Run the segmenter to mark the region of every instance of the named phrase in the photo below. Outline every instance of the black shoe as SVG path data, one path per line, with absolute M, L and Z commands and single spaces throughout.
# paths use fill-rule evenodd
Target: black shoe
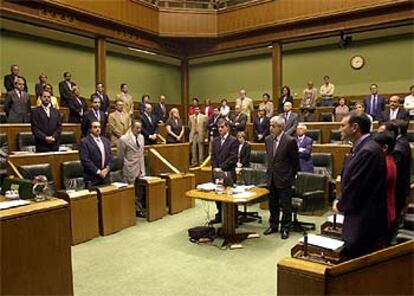
M 145 218 L 146 217 L 145 213 L 144 213 L 141 211 L 136 211 L 136 217 Z
M 269 235 L 273 233 L 277 233 L 278 231 L 278 229 L 274 227 L 268 227 L 264 232 L 263 234 L 265 235 Z
M 285 229 L 282 229 L 281 234 L 281 238 L 284 239 L 288 239 L 289 237 L 289 230 L 287 228 L 283 228 Z

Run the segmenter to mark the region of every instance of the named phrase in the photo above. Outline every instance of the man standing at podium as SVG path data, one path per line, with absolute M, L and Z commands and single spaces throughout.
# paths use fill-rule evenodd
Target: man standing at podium
M 267 185 L 270 191 L 269 202 L 269 208 L 270 214 L 269 223 L 269 227 L 265 230 L 264 235 L 269 235 L 279 231 L 279 223 L 280 209 L 282 209 L 281 234 L 281 239 L 287 239 L 289 236 L 289 228 L 291 223 L 292 215 L 291 199 L 292 193 L 292 186 L 299 168 L 298 146 L 295 138 L 288 135 L 284 132 L 285 128 L 285 119 L 281 116 L 273 116 L 270 121 L 270 125 L 271 135 L 267 136 L 265 140 L 265 144 L 268 162 L 267 175 Z
M 89 135 L 85 137 L 81 140 L 80 159 L 84 170 L 83 177 L 86 185 L 89 181 L 91 186 L 107 185 L 110 184 L 110 165 L 112 161 L 112 157 L 109 140 L 105 137 L 101 137 L 101 125 L 99 121 L 93 121 L 90 125 Z
M 229 122 L 222 118 L 218 122 L 219 137 L 214 138 L 212 146 L 212 157 L 213 179 L 224 179 L 224 183 L 228 185 L 236 182 L 236 174 L 235 170 L 237 165 L 238 157 L 238 150 L 239 142 L 234 136 L 230 135 L 230 126 Z M 217 223 L 221 222 L 221 202 L 216 202 L 218 210 L 214 220 L 210 221 L 211 224 Z
M 142 123 L 140 121 L 134 120 L 129 131 L 118 140 L 118 159 L 120 159 L 122 164 L 122 171 L 123 181 L 130 184 L 135 184 L 136 204 L 136 210 L 137 216 L 143 217 L 145 215 L 143 211 L 143 196 L 142 192 L 138 192 L 139 187 L 137 183 L 139 177 L 145 176 L 144 151 L 144 147 L 145 143 L 144 138 L 141 132 Z
M 343 212 L 344 218 L 342 236 L 345 243 L 344 254 L 349 259 L 361 256 L 376 250 L 384 246 L 387 230 L 386 185 L 386 174 L 387 176 L 385 157 L 380 145 L 373 140 L 370 134 L 371 121 L 365 113 L 358 111 L 352 111 L 349 116 L 344 117 L 341 123 L 341 130 L 342 140 L 350 140 L 353 144 L 350 156 L 345 161 L 341 180 L 342 186 L 342 193 L 340 199 L 333 202 L 333 210 L 337 212 Z

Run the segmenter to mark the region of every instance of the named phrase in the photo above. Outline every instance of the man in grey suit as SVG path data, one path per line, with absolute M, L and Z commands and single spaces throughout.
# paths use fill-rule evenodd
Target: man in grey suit
M 270 216 L 269 221 L 269 226 L 263 234 L 268 235 L 279 231 L 279 222 L 280 208 L 282 208 L 281 235 L 282 239 L 287 239 L 289 236 L 289 229 L 291 221 L 292 211 L 291 206 L 292 186 L 299 168 L 298 146 L 295 139 L 284 132 L 285 128 L 285 119 L 281 116 L 273 116 L 270 121 L 270 126 L 271 134 L 265 138 L 265 144 L 267 155 L 267 161 L 268 165 L 267 172 L 267 186 L 270 190 L 269 205 Z
M 284 113 L 280 114 L 285 120 L 285 127 L 284 131 L 287 135 L 292 136 L 293 136 L 296 131 L 299 121 L 299 117 L 297 113 L 292 112 L 292 103 L 290 102 L 285 102 L 283 107 L 284 109 Z
M 248 118 L 246 114 L 242 113 L 242 110 L 240 105 L 237 105 L 235 106 L 234 115 L 231 117 L 230 122 L 232 134 L 234 136 L 236 136 L 238 132 L 242 131 L 245 132 Z
M 25 87 L 25 81 L 21 78 L 16 78 L 15 83 L 15 89 L 8 92 L 4 102 L 5 111 L 8 119 L 8 123 L 29 123 L 30 121 L 31 104 L 30 99 L 28 93 L 24 91 Z
M 124 182 L 131 184 L 135 183 L 136 203 L 136 215 L 140 217 L 145 217 L 144 208 L 144 193 L 139 191 L 138 180 L 140 177 L 145 176 L 144 149 L 145 141 L 143 136 L 141 133 L 142 124 L 140 121 L 134 120 L 129 131 L 120 137 L 118 143 L 118 157 L 121 161 L 122 165 L 122 173 Z

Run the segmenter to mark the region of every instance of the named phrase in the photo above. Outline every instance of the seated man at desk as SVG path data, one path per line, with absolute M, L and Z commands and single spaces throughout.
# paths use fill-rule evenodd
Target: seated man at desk
M 59 149 L 61 130 L 62 132 L 62 117 L 58 110 L 53 107 L 51 103 L 51 94 L 48 90 L 43 90 L 41 96 L 41 105 L 33 109 L 31 119 L 31 126 L 32 132 L 34 136 L 36 148 L 36 152 L 41 152 L 58 151 Z
M 380 145 L 374 141 L 370 133 L 371 122 L 367 115 L 361 111 L 352 111 L 349 115 L 343 118 L 340 129 L 343 140 L 349 140 L 354 143 L 351 154 L 345 162 L 341 179 L 342 181 L 342 193 L 339 200 L 334 201 L 333 206 L 334 211 L 343 213 L 344 219 L 342 237 L 345 243 L 344 256 L 349 259 L 358 257 L 374 251 L 384 246 L 387 232 L 387 218 L 386 179 L 387 173 L 385 156 Z
M 99 121 L 93 121 L 90 126 L 89 135 L 83 138 L 81 142 L 80 154 L 80 158 L 84 171 L 83 176 L 87 189 L 91 186 L 107 185 L 110 184 L 110 164 L 112 161 L 112 156 L 109 139 L 101 136 L 101 125 Z

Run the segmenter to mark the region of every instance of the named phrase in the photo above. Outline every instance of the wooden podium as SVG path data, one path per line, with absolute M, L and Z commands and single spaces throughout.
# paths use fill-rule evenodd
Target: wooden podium
M 73 295 L 71 255 L 70 216 L 68 203 L 61 199 L 51 198 L 50 200 L 39 202 L 32 202 L 28 205 L 8 209 L 0 211 L 0 280 L 0 295 Z M 0 202 L 5 201 L 4 197 L 0 197 Z
M 194 188 L 195 188 L 195 175 L 188 173 L 186 174 L 170 174 L 166 175 L 167 185 L 167 197 L 169 209 L 169 214 L 175 214 L 195 206 L 195 201 L 186 197 L 186 192 Z
M 99 236 L 98 213 L 98 207 L 97 192 L 86 190 L 74 191 L 76 192 L 59 191 L 58 196 L 68 202 L 70 206 L 71 220 L 72 246 L 89 240 L 90 240 Z
M 96 188 L 98 195 L 99 221 L 100 231 L 101 235 L 108 235 L 119 231 L 128 227 L 136 225 L 135 206 L 135 189 L 132 184 L 122 188 L 118 188 L 112 184 L 108 186 L 100 187 Z
M 148 178 L 141 178 L 138 182 L 138 186 L 142 186 L 145 187 L 146 212 L 147 217 L 147 221 L 151 222 L 160 219 L 166 215 L 166 181 L 158 177 L 152 177 Z
M 413 291 L 414 273 L 414 241 L 408 241 L 367 255 L 332 266 L 327 265 L 294 258 L 286 258 L 280 261 L 277 266 L 277 294 L 280 295 L 412 295 Z

